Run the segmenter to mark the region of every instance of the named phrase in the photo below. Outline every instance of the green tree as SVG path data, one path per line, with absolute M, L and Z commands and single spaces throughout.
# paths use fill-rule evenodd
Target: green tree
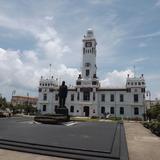
M 160 111 L 160 105 L 158 104 L 154 106 L 153 106 L 149 109 L 148 109 L 146 113 L 148 118 L 150 119 L 148 120 L 155 119 L 159 119 Z

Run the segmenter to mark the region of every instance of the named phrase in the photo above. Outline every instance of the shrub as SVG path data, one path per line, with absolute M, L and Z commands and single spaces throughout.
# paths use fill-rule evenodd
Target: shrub
M 123 119 L 120 117 L 110 117 L 108 118 L 109 120 L 118 121 Z
M 145 122 L 144 121 L 143 126 L 151 130 L 151 132 L 157 135 L 158 136 L 160 136 L 160 122 L 154 121 L 150 122 Z
M 160 122 L 160 113 L 157 117 L 157 121 Z
M 99 117 L 97 116 L 92 116 L 91 119 L 99 119 Z

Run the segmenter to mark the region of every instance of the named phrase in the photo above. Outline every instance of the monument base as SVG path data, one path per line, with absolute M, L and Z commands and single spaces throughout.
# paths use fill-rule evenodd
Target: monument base
M 68 109 L 65 107 L 61 108 L 56 108 L 55 111 L 56 114 L 61 114 L 66 116 L 70 115 L 68 113 Z
M 63 124 L 61 123 L 66 122 L 70 120 L 70 117 L 68 113 L 68 109 L 65 107 L 61 108 L 56 108 L 55 111 L 56 114 L 48 114 L 35 116 L 34 120 L 37 122 L 48 124 Z

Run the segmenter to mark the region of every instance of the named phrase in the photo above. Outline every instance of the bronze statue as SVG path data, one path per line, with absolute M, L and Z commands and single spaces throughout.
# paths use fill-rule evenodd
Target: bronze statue
M 65 81 L 63 81 L 61 86 L 59 88 L 59 95 L 58 93 L 59 99 L 59 107 L 61 108 L 65 108 L 65 103 L 68 91 L 68 89 L 66 85 L 65 86 Z

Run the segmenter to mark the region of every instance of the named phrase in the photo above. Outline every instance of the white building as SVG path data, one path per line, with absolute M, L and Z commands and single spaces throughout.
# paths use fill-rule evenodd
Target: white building
M 140 77 L 129 77 L 129 75 L 126 75 L 126 86 L 122 88 L 104 88 L 100 87 L 100 82 L 96 75 L 97 70 L 96 61 L 96 47 L 97 43 L 92 30 L 88 28 L 87 32 L 82 41 L 83 43 L 83 53 L 82 70 L 76 82 L 76 86 L 68 89 L 68 95 L 66 101 L 66 106 L 69 110 L 69 114 L 75 116 L 90 116 L 88 117 L 97 116 L 103 116 L 104 113 L 109 113 L 114 116 L 119 117 L 135 118 L 136 117 L 142 118 L 145 111 L 144 103 L 145 99 L 145 81 L 143 75 Z M 38 108 L 41 113 L 55 113 L 55 108 L 58 107 L 58 82 L 52 77 L 48 79 L 41 77 L 39 85 L 39 89 Z

